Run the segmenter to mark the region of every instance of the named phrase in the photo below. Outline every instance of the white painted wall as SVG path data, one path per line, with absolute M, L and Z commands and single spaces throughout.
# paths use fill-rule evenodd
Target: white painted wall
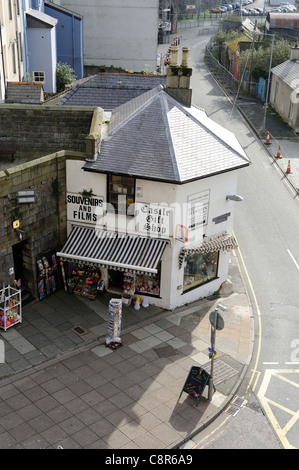
M 237 188 L 237 171 L 231 171 L 219 175 L 182 185 L 177 185 L 136 179 L 136 188 L 140 187 L 140 196 L 135 196 L 135 203 L 141 203 L 167 205 L 175 209 L 177 214 L 185 214 L 185 212 L 181 210 L 182 206 L 188 202 L 188 197 L 197 193 L 209 191 L 208 219 L 206 225 L 200 227 L 194 232 L 189 232 L 189 241 L 185 244 L 172 236 L 164 237 L 170 241 L 162 257 L 161 286 L 160 284 L 161 299 L 151 297 L 150 303 L 165 308 L 174 308 L 197 300 L 212 294 L 219 289 L 222 283 L 226 281 L 229 267 L 229 253 L 221 251 L 219 256 L 218 279 L 183 294 L 179 286 L 183 286 L 184 268 L 179 269 L 179 255 L 181 248 L 196 242 L 201 242 L 204 234 L 208 237 L 225 231 L 231 235 L 233 229 L 234 205 L 237 203 L 226 199 L 227 194 L 236 194 Z M 106 175 L 82 171 L 83 162 L 70 160 L 67 163 L 67 193 L 79 193 L 86 189 L 90 191 L 91 187 L 95 196 L 102 197 L 106 202 Z M 99 229 L 116 230 L 136 234 L 134 218 L 124 216 L 118 219 L 116 225 L 111 214 L 97 224 L 71 220 L 70 211 L 68 211 L 68 221 L 69 233 L 73 223 L 85 226 L 93 226 Z M 217 224 L 212 219 L 227 213 L 231 213 L 227 220 Z M 174 233 L 176 223 L 187 223 L 184 215 L 183 220 L 177 219 L 174 224 Z M 143 232 L 139 232 L 142 237 Z
M 121 67 L 128 70 L 141 71 L 147 67 L 151 72 L 156 70 L 157 39 L 158 29 L 158 0 L 61 0 L 57 3 L 83 16 L 84 60 L 86 65 L 101 65 Z

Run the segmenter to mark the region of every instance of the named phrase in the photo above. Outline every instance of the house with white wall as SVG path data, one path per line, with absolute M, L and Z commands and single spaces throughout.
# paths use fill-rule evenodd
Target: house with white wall
M 84 44 L 84 64 L 88 65 L 121 67 L 127 70 L 141 71 L 147 68 L 151 71 L 156 71 L 157 42 L 159 7 L 159 0 L 138 0 L 138 3 L 134 0 L 96 0 L 58 0 L 54 2 L 83 16 L 84 22 L 83 40 Z
M 291 50 L 291 54 L 290 59 L 280 64 L 272 69 L 272 79 L 270 95 L 270 103 L 285 121 L 297 132 L 299 131 L 299 53 L 299 48 L 294 46 Z
M 124 283 L 124 272 L 134 274 L 134 294 L 148 298 L 151 304 L 164 308 L 174 308 L 213 294 L 227 280 L 230 251 L 237 247 L 233 232 L 234 210 L 238 171 L 251 163 L 234 135 L 210 119 L 203 110 L 190 104 L 190 69 L 187 65 L 188 48 L 184 48 L 181 67 L 176 62 L 178 48 L 173 48 L 172 62 L 168 69 L 167 87 L 159 86 L 118 107 L 111 113 L 103 113 L 102 123 L 97 126 L 101 137 L 97 153 L 83 164 L 80 160 L 67 162 L 66 175 L 68 237 L 65 244 L 57 254 L 61 261 L 69 264 L 99 269 L 106 288 L 121 293 Z
M 7 82 L 18 82 L 22 80 L 24 76 L 24 55 L 22 27 L 22 21 L 21 0 L 8 0 L 0 2 L 0 85 L 0 100 L 4 101 L 5 99 L 6 86 Z

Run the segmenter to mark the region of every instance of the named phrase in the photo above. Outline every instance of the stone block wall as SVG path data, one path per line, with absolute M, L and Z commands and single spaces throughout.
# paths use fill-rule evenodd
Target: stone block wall
M 40 254 L 48 250 L 55 250 L 61 247 L 66 238 L 67 217 L 66 212 L 66 159 L 82 159 L 82 164 L 85 158 L 85 153 L 65 151 L 60 151 L 5 170 L 0 172 L 0 280 L 10 285 L 16 277 L 9 275 L 9 269 L 14 266 L 13 253 L 13 246 L 22 243 L 23 276 L 22 283 L 35 297 L 37 290 L 36 261 Z M 34 204 L 18 204 L 16 198 L 17 191 L 23 189 L 35 189 L 38 201 Z M 18 230 L 13 229 L 13 220 L 20 220 L 20 226 Z M 21 231 L 24 240 L 19 241 L 18 236 Z
M 101 123 L 101 119 L 103 111 L 101 108 L 81 107 L 63 107 L 28 105 L 15 105 L 3 104 L 0 108 L 0 138 L 12 140 L 15 140 L 17 145 L 17 152 L 27 152 L 29 151 L 40 152 L 44 155 L 55 151 L 66 150 L 71 150 L 81 152 L 86 152 L 86 139 L 90 134 L 91 127 L 95 114 L 99 115 L 98 121 Z M 93 132 L 93 138 L 97 144 L 97 139 L 100 134 L 100 126 L 96 133 Z

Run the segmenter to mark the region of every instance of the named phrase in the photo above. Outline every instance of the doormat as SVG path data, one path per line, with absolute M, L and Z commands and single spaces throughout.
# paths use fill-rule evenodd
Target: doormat
M 88 332 L 80 326 L 77 326 L 71 329 L 76 333 L 81 336 L 82 335 L 86 334 Z
M 175 349 L 171 346 L 169 345 L 167 346 L 156 348 L 154 350 L 160 358 L 165 357 L 167 357 L 179 354 L 178 350 Z

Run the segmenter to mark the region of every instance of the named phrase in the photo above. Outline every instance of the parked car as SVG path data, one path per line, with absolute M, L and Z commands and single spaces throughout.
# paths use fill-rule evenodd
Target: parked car
M 269 11 L 272 12 L 281 13 L 282 12 L 281 8 L 280 8 L 276 7 L 278 8 L 273 8 Z
M 219 8 L 221 12 L 226 12 L 227 10 L 226 6 L 222 5 L 219 7 Z
M 232 5 L 228 4 L 225 4 L 222 6 L 226 7 L 227 11 L 232 11 L 233 9 Z
M 281 2 L 279 6 L 281 8 L 287 7 L 288 8 L 293 11 L 296 11 L 297 10 L 296 6 L 291 4 L 288 2 Z
M 244 16 L 248 16 L 249 14 L 249 12 L 245 9 L 241 8 L 243 9 L 240 9 L 240 14 Z

